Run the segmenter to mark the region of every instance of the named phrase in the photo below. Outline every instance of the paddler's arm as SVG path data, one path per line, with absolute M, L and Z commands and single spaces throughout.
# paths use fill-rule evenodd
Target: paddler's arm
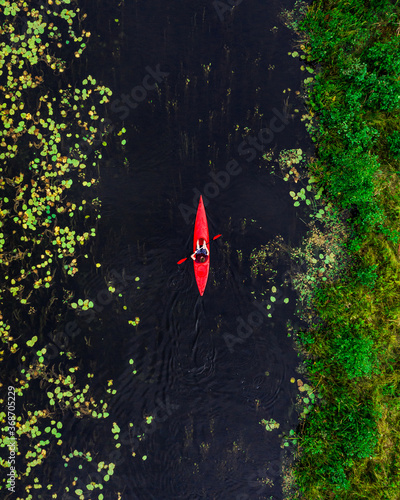
M 202 246 L 202 248 L 206 250 L 206 254 L 209 255 L 209 251 L 207 247 L 205 241 Z

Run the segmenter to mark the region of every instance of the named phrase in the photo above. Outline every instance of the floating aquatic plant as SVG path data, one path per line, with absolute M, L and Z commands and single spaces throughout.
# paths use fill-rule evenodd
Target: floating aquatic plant
M 267 420 L 265 419 L 261 419 L 263 420 L 259 423 L 264 426 L 267 431 L 271 431 L 280 427 L 280 424 L 273 419 Z
M 140 322 L 140 318 L 136 316 L 134 320 L 128 320 L 128 324 L 132 325 L 133 326 L 137 326 Z
M 15 357 L 15 365 L 23 365 L 14 381 L 16 397 L 24 397 L 24 407 L 19 408 L 16 424 L 19 466 L 17 479 L 25 490 L 25 500 L 34 499 L 38 495 L 56 498 L 58 486 L 41 484 L 35 472 L 46 460 L 53 460 L 57 448 L 63 446 L 63 417 L 104 419 L 108 417 L 108 401 L 117 391 L 111 388 L 104 399 L 97 400 L 91 395 L 90 382 L 93 374 L 80 375 L 80 367 L 74 363 L 76 356 L 72 351 L 59 351 L 56 366 L 49 363 L 48 345 L 44 346 L 43 330 L 49 326 L 48 318 L 59 320 L 64 303 L 83 310 L 94 307 L 90 299 L 80 299 L 74 303 L 68 282 L 79 270 L 81 261 L 88 258 L 87 243 L 95 237 L 101 203 L 94 192 L 98 179 L 98 165 L 108 132 L 102 109 L 113 93 L 89 74 L 72 86 L 61 77 L 70 70 L 72 59 L 79 59 L 90 38 L 90 33 L 82 28 L 83 14 L 73 0 L 54 0 L 34 6 L 36 2 L 0 0 L 2 23 L 0 34 L 0 119 L 0 268 L 0 337 L 5 349 L 0 352 L 0 362 L 4 354 Z M 43 405 L 41 410 L 29 411 L 32 387 L 38 384 L 43 388 L 41 401 L 35 400 L 35 405 Z M 90 483 L 74 487 L 73 480 L 65 490 L 79 492 L 102 488 L 102 484 Z M 5 437 L 7 427 L 4 413 L 0 413 L 0 447 L 8 446 Z M 103 481 L 108 481 L 114 470 L 114 464 L 109 464 Z M 118 135 L 122 150 L 125 128 Z M 4 468 L 10 465 L 0 458 L 0 466 Z M 28 329 L 28 334 L 24 334 L 26 325 L 37 325 Z M 2 479 L 0 491 L 6 486 Z M 55 282 L 63 286 L 54 287 Z

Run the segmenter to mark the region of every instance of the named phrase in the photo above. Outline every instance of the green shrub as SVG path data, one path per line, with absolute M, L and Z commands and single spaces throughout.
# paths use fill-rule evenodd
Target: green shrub
M 400 238 L 400 234 L 398 230 L 396 229 L 392 229 L 388 227 L 385 227 L 381 225 L 380 230 L 382 233 L 387 239 L 389 241 L 393 243 L 397 246 L 399 244 Z
M 379 265 L 374 265 L 370 266 L 358 269 L 356 273 L 356 278 L 357 282 L 364 286 L 365 286 L 371 290 L 375 287 L 375 283 L 378 276 L 379 275 L 375 272 L 378 266 Z
M 368 233 L 373 230 L 379 228 L 382 232 L 383 225 L 386 219 L 385 213 L 383 209 L 373 200 L 371 201 L 366 201 L 358 204 L 357 209 L 357 214 L 354 218 L 354 223 L 358 226 L 358 230 L 361 236 L 365 237 L 367 232 Z
M 359 84 L 363 83 L 368 73 L 368 65 L 362 61 L 357 57 L 351 55 L 341 61 L 341 75 L 345 77 L 344 80 L 352 84 L 354 83 Z
M 339 462 L 341 461 L 331 460 L 329 464 L 321 467 L 318 472 L 325 478 L 329 481 L 333 488 L 341 490 L 348 490 L 350 487 L 350 483 L 346 476 L 342 463 Z
M 329 184 L 327 188 L 334 197 L 338 199 L 343 208 L 362 203 L 367 202 L 372 200 L 374 193 L 374 178 L 380 166 L 376 157 L 368 153 L 358 153 L 353 150 L 349 150 L 335 155 L 331 161 L 332 169 L 329 173 Z
M 365 376 L 369 377 L 377 371 L 378 362 L 373 341 L 360 335 L 362 334 L 345 331 L 331 341 L 332 355 L 334 360 L 341 365 L 349 379 Z
M 318 411 L 309 414 L 302 438 L 302 451 L 303 461 L 302 466 L 297 472 L 297 482 L 303 491 L 307 491 L 310 486 L 318 484 L 325 490 L 349 490 L 350 482 L 346 474 L 354 464 L 354 460 L 366 458 L 373 455 L 378 441 L 378 433 L 372 405 L 369 401 L 358 401 L 349 394 L 344 387 L 336 386 L 335 401 L 322 404 Z
M 400 41 L 399 37 L 395 37 L 386 42 L 377 42 L 371 47 L 365 51 L 363 59 L 367 62 L 372 71 L 376 71 L 380 74 L 391 74 L 397 77 L 400 73 L 400 59 L 399 55 L 400 51 Z
M 326 3 L 327 12 L 322 9 L 313 9 L 311 15 L 307 15 L 303 21 L 299 23 L 300 30 L 307 31 L 311 43 L 313 60 L 325 64 L 328 59 L 336 65 L 342 51 L 346 54 L 353 52 L 359 52 L 360 48 L 369 44 L 375 38 L 377 31 L 375 26 L 380 21 L 378 13 L 379 8 L 376 6 L 365 9 L 362 3 L 357 5 L 355 2 L 342 2 L 341 5 L 330 5 Z M 363 19 L 363 23 L 360 22 L 360 15 Z M 361 8 L 362 12 L 356 11 Z
M 372 410 L 372 405 L 369 403 L 356 403 L 351 400 L 351 404 L 342 406 L 340 410 L 340 426 L 338 429 L 338 434 L 340 441 L 340 445 L 344 455 L 348 459 L 364 459 L 373 455 L 378 441 L 378 432 L 375 417 L 377 417 Z
M 365 95 L 359 90 L 354 90 L 350 87 L 345 96 L 345 101 L 343 105 L 331 109 L 325 112 L 325 116 L 321 120 L 322 124 L 325 126 L 326 130 L 330 130 L 330 140 L 332 140 L 333 130 L 343 142 L 342 148 L 351 149 L 353 155 L 356 153 L 368 152 L 375 144 L 379 136 L 379 132 L 373 127 L 369 125 L 364 121 L 360 121 L 357 115 L 357 111 L 361 106 L 361 101 L 365 100 Z
M 394 131 L 387 139 L 390 153 L 395 157 L 395 158 L 400 160 L 400 132 L 398 131 Z
M 379 77 L 374 73 L 369 76 L 367 83 L 367 90 L 369 94 L 365 106 L 372 109 L 377 110 L 377 109 L 389 112 L 395 111 L 400 109 L 400 83 L 397 78 L 398 77 L 386 76 Z

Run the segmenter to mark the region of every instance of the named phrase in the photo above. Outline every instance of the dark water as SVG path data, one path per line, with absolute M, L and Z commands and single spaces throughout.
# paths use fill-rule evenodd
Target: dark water
M 116 392 L 109 409 L 110 417 L 94 426 L 83 421 L 72 430 L 82 449 L 97 450 L 98 458 L 116 463 L 116 472 L 103 491 L 105 498 L 117 498 L 116 491 L 129 500 L 259 499 L 283 499 L 280 471 L 283 455 L 279 433 L 296 427 L 295 388 L 290 382 L 299 360 L 286 330 L 286 320 L 293 319 L 295 299 L 290 288 L 280 288 L 290 302 L 276 306 L 270 319 L 260 301 L 266 282 L 250 276 L 249 253 L 280 234 L 287 243 L 297 244 L 305 230 L 288 195 L 289 185 L 270 173 L 270 167 L 262 158 L 263 151 L 306 147 L 305 130 L 293 108 L 302 106 L 293 93 L 300 87 L 301 74 L 298 63 L 286 54 L 291 50 L 291 33 L 277 18 L 282 8 L 291 8 L 294 2 L 268 2 L 244 0 L 221 20 L 211 1 L 163 2 L 155 0 L 122 3 L 116 8 L 109 2 L 87 3 L 87 28 L 98 38 L 87 53 L 86 70 L 114 91 L 113 99 L 107 108 L 108 117 L 118 130 L 125 125 L 127 143 L 125 156 L 110 147 L 101 167 L 100 198 L 103 202 L 103 212 L 93 253 L 94 261 L 103 263 L 98 272 L 77 278 L 80 288 L 94 301 L 107 280 L 120 288 L 121 294 L 97 312 L 94 320 L 86 327 L 88 368 L 95 372 L 94 388 L 100 393 L 111 378 Z M 191 251 L 194 213 L 199 191 L 206 197 L 210 235 L 223 234 L 211 247 L 211 270 L 204 298 L 199 297 L 190 260 L 179 266 L 175 263 Z M 275 133 L 272 141 L 250 161 L 249 145 L 240 147 L 247 126 L 251 137 L 270 125 L 277 111 L 288 117 L 283 130 Z M 169 76 L 160 76 L 159 89 L 148 89 L 142 102 L 139 89 L 132 107 L 123 107 L 122 100 L 136 85 L 152 85 L 155 77 L 144 78 L 158 67 Z M 288 266 L 283 259 L 276 268 L 274 284 L 280 286 Z M 258 422 L 274 418 L 281 429 L 268 432 Z M 118 449 L 111 430 L 113 421 L 121 428 Z M 212 185 L 212 172 L 219 175 L 220 186 Z M 127 323 L 137 316 L 141 323 L 136 327 Z M 224 174 L 229 163 L 237 175 Z M 145 424 L 151 414 L 154 421 Z

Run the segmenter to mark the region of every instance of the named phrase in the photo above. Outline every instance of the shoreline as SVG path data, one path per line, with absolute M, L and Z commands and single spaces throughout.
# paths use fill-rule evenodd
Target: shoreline
M 400 337 L 398 304 L 400 271 L 398 217 L 400 210 L 400 191 L 397 180 L 400 157 L 400 128 L 397 121 L 400 108 L 400 58 L 398 54 L 400 9 L 387 0 L 372 8 L 353 0 L 349 2 L 331 1 L 328 6 L 317 0 L 309 9 L 304 2 L 297 2 L 294 11 L 286 14 L 286 24 L 294 30 L 298 39 L 295 55 L 304 61 L 304 69 L 314 76 L 305 78 L 305 100 L 310 118 L 307 128 L 316 147 L 316 159 L 308 164 L 309 176 L 315 180 L 322 198 L 334 208 L 347 226 L 348 240 L 340 242 L 341 249 L 347 255 L 348 263 L 339 275 L 326 280 L 317 279 L 312 290 L 308 290 L 312 314 L 322 322 L 298 334 L 299 348 L 306 356 L 307 377 L 322 397 L 302 421 L 296 433 L 296 458 L 292 468 L 291 498 L 324 499 L 382 498 L 396 500 L 400 489 L 400 394 L 399 359 Z

